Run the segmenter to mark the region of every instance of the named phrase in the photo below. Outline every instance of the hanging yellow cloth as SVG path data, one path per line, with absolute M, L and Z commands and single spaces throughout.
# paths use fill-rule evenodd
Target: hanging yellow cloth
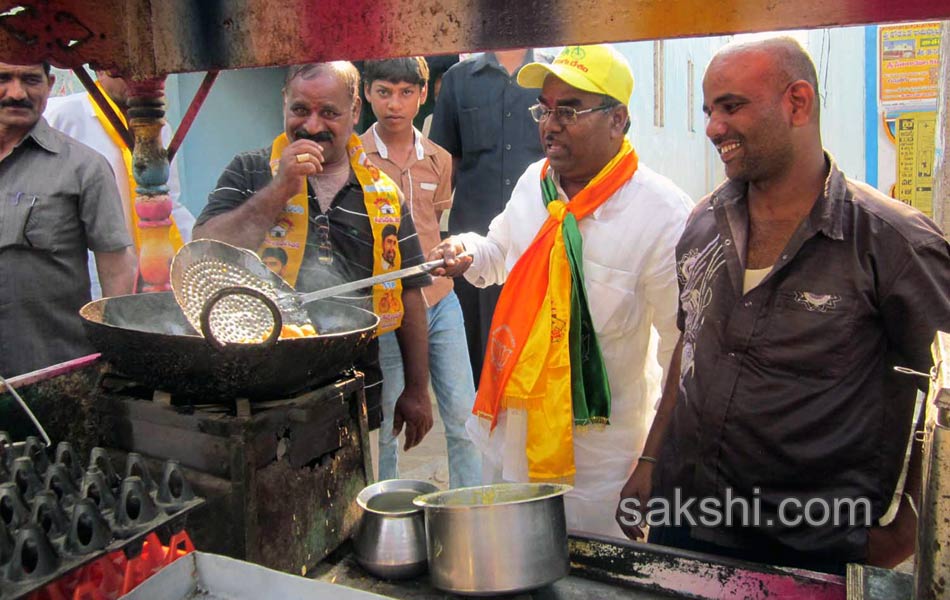
M 132 224 L 131 232 L 137 255 L 141 245 L 138 214 L 135 209 L 136 190 L 138 186 L 134 178 L 132 164 L 132 153 L 121 136 L 113 126 L 97 103 L 90 94 L 90 101 L 98 120 L 116 147 L 120 149 L 125 167 L 125 173 L 129 183 L 129 204 L 127 208 Z M 181 248 L 184 242 L 174 218 L 170 215 L 172 225 L 169 229 L 169 239 L 175 252 Z M 129 126 L 123 114 L 98 82 L 95 84 L 115 113 L 125 126 Z
M 365 208 L 372 228 L 374 241 L 374 255 L 373 276 L 401 268 L 401 254 L 398 242 L 398 233 L 401 221 L 401 203 L 397 186 L 388 176 L 373 165 L 365 154 L 359 137 L 353 133 L 347 145 L 350 162 L 363 191 Z M 401 324 L 404 311 L 401 297 L 402 281 L 398 280 L 382 284 L 378 284 L 373 287 L 373 299 L 374 311 L 380 318 L 377 335 L 397 329 Z M 394 256 L 391 262 L 384 257 L 384 247 L 389 236 L 394 243 Z
M 384 258 L 384 248 L 388 234 L 397 236 L 401 220 L 401 206 L 396 184 L 369 161 L 364 152 L 358 136 L 353 134 L 347 144 L 347 149 L 350 165 L 362 188 L 365 208 L 372 230 L 374 242 L 373 259 L 373 276 L 401 268 L 401 255 L 398 243 L 395 244 L 395 254 L 391 261 Z M 287 254 L 286 265 L 280 274 L 289 284 L 295 285 L 304 256 L 309 226 L 309 202 L 306 178 L 303 178 L 301 188 L 287 203 L 275 221 L 275 225 L 267 234 L 257 253 L 263 256 L 266 248 L 280 248 Z M 404 311 L 401 297 L 402 285 L 401 280 L 373 286 L 373 310 L 380 318 L 377 335 L 396 329 L 400 326 Z M 272 143 L 270 163 L 272 173 L 276 174 L 281 154 L 291 142 L 283 132 Z
M 574 420 L 571 401 L 571 371 L 569 335 L 572 284 L 570 266 L 567 260 L 562 229 L 566 206 L 561 200 L 548 203 L 549 214 L 559 224 L 549 254 L 548 288 L 515 368 L 508 379 L 502 402 L 505 409 L 525 410 L 527 421 L 526 454 L 531 480 L 571 482 L 575 473 L 572 428 Z
M 257 253 L 265 259 L 265 249 L 276 248 L 285 251 L 287 259 L 283 268 L 278 274 L 292 286 L 296 285 L 305 250 L 309 224 L 309 205 L 306 178 L 302 178 L 301 188 L 286 204 L 275 220 L 274 225 L 267 233 Z M 276 175 L 279 165 L 280 157 L 283 151 L 290 142 L 285 134 L 281 133 L 273 141 L 271 150 L 270 163 L 272 175 Z

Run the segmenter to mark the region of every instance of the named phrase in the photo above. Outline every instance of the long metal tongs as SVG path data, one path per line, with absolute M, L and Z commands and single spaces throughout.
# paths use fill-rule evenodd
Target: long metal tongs
M 336 297 L 376 285 L 430 272 L 435 269 L 444 266 L 444 258 L 391 272 L 343 284 L 333 286 L 312 292 L 300 294 L 279 294 L 277 304 L 281 310 L 290 311 L 297 310 L 307 303 L 327 298 Z M 459 254 L 457 258 L 466 257 L 468 253 Z

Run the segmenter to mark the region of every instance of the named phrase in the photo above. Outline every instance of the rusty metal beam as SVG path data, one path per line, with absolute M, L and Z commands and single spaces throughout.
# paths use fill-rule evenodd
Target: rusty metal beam
M 201 107 L 206 99 L 219 73 L 218 71 L 209 71 L 206 75 L 195 94 L 172 139 L 167 148 L 167 161 L 171 163 L 185 137 L 193 124 Z
M 127 56 L 126 21 L 134 1 L 125 3 L 121 0 L 106 0 L 94 3 L 63 1 L 32 0 L 23 2 L 0 0 L 0 55 L 11 61 L 23 63 L 46 60 L 59 67 L 71 69 L 90 62 L 94 65 L 142 60 L 145 56 Z M 154 64 L 147 64 L 143 69 L 154 70 Z
M 88 62 L 140 80 L 170 73 L 270 66 L 321 60 L 445 53 L 522 46 L 554 46 L 567 43 L 611 42 L 726 34 L 730 33 L 950 18 L 950 3 L 945 0 L 655 0 L 367 0 L 284 0 L 278 6 L 266 0 L 0 0 L 0 55 L 23 63 L 45 59 L 68 69 Z
M 73 69 L 74 73 L 93 100 L 112 126 L 123 140 L 129 149 L 134 149 L 134 137 L 120 117 L 112 107 L 109 102 L 84 67 L 80 66 Z

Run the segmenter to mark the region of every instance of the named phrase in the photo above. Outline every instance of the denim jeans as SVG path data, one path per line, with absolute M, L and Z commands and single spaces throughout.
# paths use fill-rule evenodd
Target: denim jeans
M 475 390 L 470 364 L 461 309 L 456 294 L 452 292 L 427 311 L 430 375 L 440 415 L 445 427 L 451 488 L 477 485 L 481 483 L 481 464 L 480 454 L 467 435 L 465 424 L 474 404 Z M 403 366 L 398 342 L 394 332 L 380 336 L 380 362 L 384 377 L 382 393 L 383 419 L 379 434 L 379 480 L 398 478 L 398 440 L 392 436 L 394 406 L 404 387 Z

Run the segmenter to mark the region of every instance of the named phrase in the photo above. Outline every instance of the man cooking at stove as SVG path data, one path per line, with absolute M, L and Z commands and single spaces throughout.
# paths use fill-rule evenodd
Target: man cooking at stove
M 665 367 L 676 342 L 674 248 L 693 203 L 680 189 L 642 164 L 626 136 L 633 77 L 625 58 L 608 45 L 566 47 L 552 64 L 532 63 L 519 70 L 518 83 L 539 90 L 538 103 L 531 108 L 547 158 L 530 166 L 518 182 L 504 211 L 492 221 L 487 236 L 467 233 L 447 239 L 430 253 L 430 258 L 446 257 L 448 276 L 463 274 L 475 286 L 505 283 L 493 320 L 469 434 L 483 453 L 484 481 L 570 481 L 575 487 L 565 498 L 569 528 L 618 537 L 623 535 L 613 517 L 620 489 L 636 462 L 645 437 L 648 416 L 659 390 L 659 370 L 648 350 L 652 327 L 659 331 L 659 364 Z M 473 257 L 457 257 L 465 249 Z
M 681 361 L 675 365 L 643 453 L 657 459 L 640 464 L 625 487 L 623 496 L 644 505 L 653 493 L 667 505 L 721 504 L 725 513 L 697 522 L 696 515 L 651 527 L 650 542 L 760 562 L 843 574 L 848 561 L 892 567 L 913 553 L 919 485 L 919 444 L 915 442 L 905 487 L 898 491 L 896 519 L 885 527 L 878 524 L 894 498 L 911 435 L 916 394 L 927 389 L 927 379 L 894 372 L 899 365 L 926 373 L 931 367 L 930 347 L 937 329 L 950 330 L 950 248 L 937 227 L 920 212 L 844 175 L 821 144 L 816 68 L 805 50 L 791 37 L 726 46 L 713 57 L 703 80 L 706 132 L 725 165 L 727 180 L 695 208 L 677 249 L 680 296 Z M 631 537 L 639 532 L 632 519 L 627 518 Z M 618 519 L 630 517 L 620 504 Z
M 298 290 L 306 292 L 421 263 L 423 258 L 411 217 L 401 204 L 401 196 L 395 184 L 368 161 L 353 128 L 360 116 L 359 73 L 351 63 L 339 61 L 289 67 L 283 92 L 284 132 L 268 147 L 239 154 L 223 172 L 194 228 L 194 239 L 213 238 L 260 252 L 273 247 L 284 249 L 288 258 L 282 276 Z M 405 371 L 405 386 L 394 411 L 394 432 L 406 427 L 406 450 L 419 443 L 433 424 L 428 388 L 428 359 L 425 306 L 420 289 L 432 281 L 427 274 L 375 287 L 345 298 L 380 315 L 380 333 L 396 329 Z M 380 375 L 377 343 L 375 339 L 358 367 L 364 371 L 371 426 L 380 423 Z M 395 228 L 399 244 L 394 247 L 386 240 Z

